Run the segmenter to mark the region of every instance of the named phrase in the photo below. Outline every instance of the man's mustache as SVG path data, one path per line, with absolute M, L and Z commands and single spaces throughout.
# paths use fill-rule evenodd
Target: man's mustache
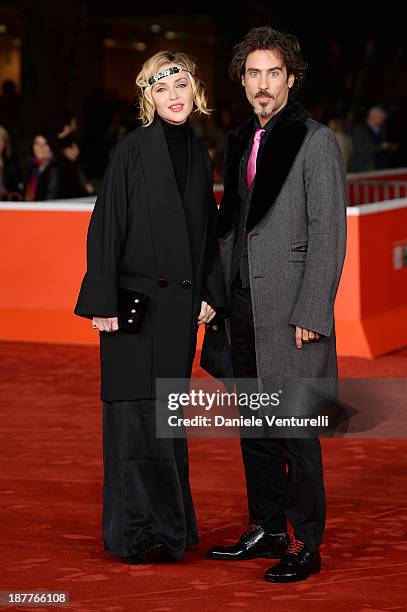
M 265 90 L 260 90 L 255 96 L 255 98 L 263 97 L 274 98 L 270 93 Z

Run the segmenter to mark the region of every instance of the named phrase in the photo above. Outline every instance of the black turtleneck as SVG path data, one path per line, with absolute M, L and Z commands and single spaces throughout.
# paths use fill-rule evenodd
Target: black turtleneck
M 187 177 L 188 165 L 188 127 L 187 122 L 177 125 L 171 124 L 160 118 L 161 123 L 163 127 L 167 142 L 171 159 L 173 164 L 175 174 L 181 197 L 184 195 Z
M 189 137 L 188 132 L 189 128 L 187 122 L 183 124 L 177 125 L 171 124 L 159 118 L 164 131 L 177 182 L 184 207 L 185 216 L 187 225 L 193 266 L 193 270 L 196 271 L 199 258 L 201 241 L 201 229 L 200 221 L 195 213 L 191 202 L 184 199 L 185 188 L 187 183 L 188 168 L 189 164 L 188 153 L 188 139 Z M 194 164 L 198 161 L 194 158 Z

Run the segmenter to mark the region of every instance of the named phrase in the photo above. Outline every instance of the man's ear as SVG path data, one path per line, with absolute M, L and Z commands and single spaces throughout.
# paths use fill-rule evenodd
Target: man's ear
M 245 86 L 245 82 L 244 77 L 242 74 L 241 80 L 241 84 L 244 86 Z
M 295 80 L 295 76 L 292 74 L 290 74 L 288 78 L 287 84 L 288 82 L 288 86 L 290 89 L 293 85 Z

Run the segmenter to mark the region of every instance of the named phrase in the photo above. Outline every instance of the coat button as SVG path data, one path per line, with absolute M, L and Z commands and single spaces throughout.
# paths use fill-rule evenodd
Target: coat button
M 168 280 L 165 278 L 163 277 L 159 279 L 158 283 L 159 287 L 163 288 L 167 287 L 168 283 Z
M 192 286 L 192 282 L 189 280 L 185 280 L 181 282 L 182 287 L 185 289 L 190 289 Z

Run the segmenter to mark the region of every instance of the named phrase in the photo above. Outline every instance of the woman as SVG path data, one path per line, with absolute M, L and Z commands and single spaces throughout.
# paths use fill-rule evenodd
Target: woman
M 22 181 L 20 169 L 17 159 L 11 154 L 11 146 L 9 132 L 2 126 L 0 126 L 0 200 L 20 200 L 22 199 L 21 195 Z
M 195 137 L 186 120 L 194 110 L 208 115 L 205 87 L 196 76 L 196 66 L 188 55 L 182 53 L 160 52 L 147 60 L 137 78 L 142 126 L 126 135 L 116 147 L 103 180 L 90 223 L 87 242 L 88 265 L 74 313 L 92 319 L 93 326 L 100 331 L 101 357 L 101 397 L 103 401 L 104 467 L 104 493 L 103 526 L 105 550 L 135 563 L 156 559 L 167 553 L 174 559 L 181 559 L 186 547 L 197 542 L 195 515 L 188 479 L 188 451 L 185 439 L 157 438 L 155 431 L 155 386 L 157 378 L 186 378 L 190 377 L 195 350 L 197 327 L 212 320 L 216 311 L 225 306 L 224 289 L 219 256 L 212 230 L 216 207 L 212 189 L 211 165 L 207 150 Z M 142 324 L 137 334 L 118 328 L 118 314 L 124 288 L 149 299 Z
M 33 156 L 29 158 L 25 182 L 25 200 L 30 201 L 40 201 L 54 199 L 57 192 L 57 173 L 54 162 L 54 155 L 52 150 L 49 135 L 44 131 L 40 131 L 33 137 L 32 152 Z

